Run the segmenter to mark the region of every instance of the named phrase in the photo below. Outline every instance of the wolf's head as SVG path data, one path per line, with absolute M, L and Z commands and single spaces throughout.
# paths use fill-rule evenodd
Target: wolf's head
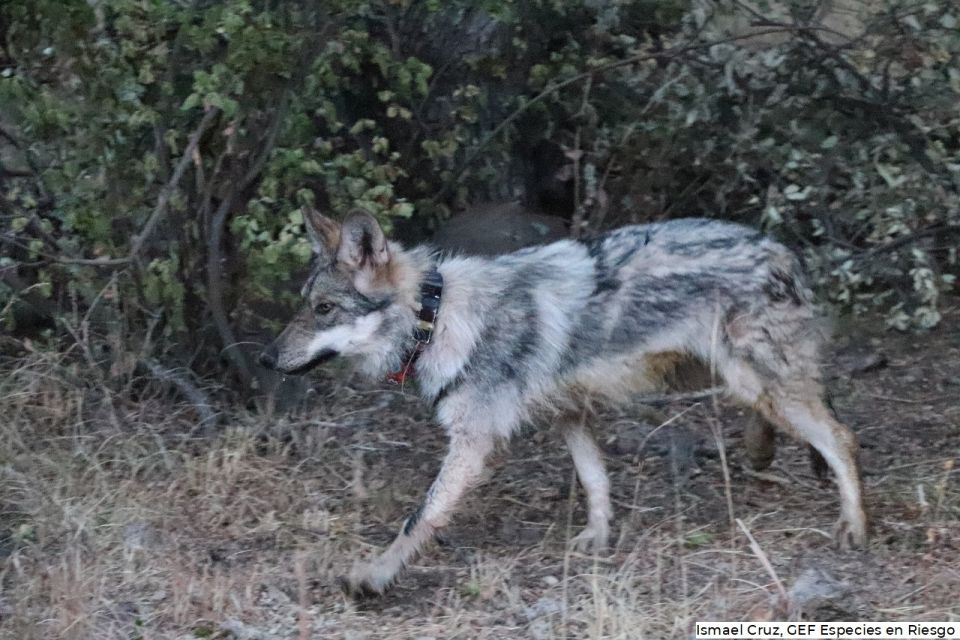
M 338 355 L 359 356 L 361 369 L 372 375 L 378 375 L 398 366 L 405 346 L 412 338 L 415 296 L 422 267 L 416 263 L 418 255 L 405 252 L 398 245 L 388 242 L 378 222 L 367 212 L 352 211 L 341 225 L 311 208 L 304 208 L 303 217 L 315 253 L 311 274 L 301 292 L 305 304 L 285 329 L 260 355 L 259 363 L 268 368 L 291 374 L 303 373 Z

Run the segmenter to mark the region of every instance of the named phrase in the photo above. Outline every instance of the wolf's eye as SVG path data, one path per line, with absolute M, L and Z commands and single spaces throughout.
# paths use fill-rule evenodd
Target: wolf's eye
M 314 308 L 315 315 L 325 315 L 331 312 L 335 306 L 332 302 L 324 301 L 316 304 Z

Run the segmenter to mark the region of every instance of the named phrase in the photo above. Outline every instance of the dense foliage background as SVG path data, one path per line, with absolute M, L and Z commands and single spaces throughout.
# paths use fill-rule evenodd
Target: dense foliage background
M 265 329 L 286 313 L 309 253 L 298 207 L 309 203 L 333 213 L 363 206 L 408 238 L 422 237 L 463 203 L 517 197 L 542 170 L 534 150 L 546 140 L 564 149 L 572 184 L 568 212 L 574 235 L 626 222 L 701 214 L 763 226 L 803 253 L 825 297 L 851 311 L 880 306 L 898 329 L 925 329 L 938 323 L 941 294 L 955 286 L 960 205 L 960 13 L 954 3 L 899 0 L 776 3 L 585 0 L 474 1 L 346 0 L 307 3 L 278 0 L 21 0 L 0 4 L 0 306 L 7 354 L 49 348 L 65 353 L 63 374 L 122 389 L 144 372 L 174 365 L 245 388 L 274 384 L 250 362 Z

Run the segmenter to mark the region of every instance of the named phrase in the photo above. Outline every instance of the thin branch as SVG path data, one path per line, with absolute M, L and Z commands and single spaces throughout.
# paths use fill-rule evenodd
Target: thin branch
M 261 152 L 251 164 L 241 180 L 234 185 L 219 206 L 211 220 L 208 235 L 207 278 L 208 305 L 222 342 L 225 355 L 232 364 L 245 385 L 249 387 L 256 377 L 245 353 L 235 348 L 237 344 L 236 337 L 230 324 L 223 300 L 223 288 L 221 266 L 221 247 L 226 220 L 239 198 L 253 183 L 261 173 L 274 147 L 282 119 L 286 111 L 289 99 L 289 91 L 284 91 L 279 105 L 274 112 L 267 134 L 261 148 Z
M 235 187 L 222 201 L 212 219 L 208 236 L 207 281 L 208 305 L 223 346 L 223 352 L 232 364 L 245 385 L 249 387 L 253 380 L 252 368 L 244 355 L 233 349 L 237 341 L 230 325 L 223 301 L 223 291 L 221 267 L 221 244 L 225 222 L 240 191 Z
M 169 201 L 188 167 L 193 160 L 193 155 L 203 134 L 221 111 L 214 107 L 207 110 L 198 126 L 191 135 L 188 143 L 171 177 L 161 190 L 154 209 L 140 233 L 132 239 L 128 261 L 135 260 L 168 207 Z
M 36 188 L 42 199 L 48 203 L 52 203 L 52 199 L 46 189 L 43 179 L 41 170 L 37 162 L 34 158 L 28 145 L 24 144 L 14 133 L 0 124 L 0 136 L 5 139 L 19 151 L 23 154 L 25 162 L 36 179 Z
M 777 574 L 768 557 L 750 531 L 746 526 L 741 519 L 737 518 L 736 523 L 748 539 L 749 545 L 752 551 L 768 574 L 771 578 L 784 603 L 789 602 L 789 596 L 782 581 Z
M 835 258 L 832 262 L 839 264 L 844 262 L 849 259 L 853 258 L 862 261 L 870 260 L 882 254 L 901 248 L 928 236 L 940 234 L 955 234 L 960 233 L 960 225 L 952 225 L 944 224 L 942 225 L 934 225 L 914 232 L 873 248 L 862 253 Z
M 14 270 L 4 269 L 0 271 L 0 282 L 10 288 L 18 298 L 31 307 L 40 315 L 51 318 L 55 318 L 59 310 L 56 304 L 31 290 L 39 286 L 38 283 L 29 284 L 23 281 Z
M 634 400 L 640 404 L 655 405 L 662 405 L 682 401 L 698 401 L 715 397 L 721 395 L 727 391 L 726 386 L 717 386 L 691 392 L 679 393 L 674 393 L 652 396 L 639 396 Z
M 7 167 L 0 161 L 0 177 L 7 176 L 17 178 L 31 177 L 35 175 L 31 169 L 23 169 Z
M 80 258 L 64 257 L 40 251 L 36 251 L 35 253 L 46 260 L 63 264 L 71 264 L 104 267 L 125 265 L 130 262 L 130 258 Z M 29 246 L 10 237 L 5 235 L 0 235 L 0 242 L 12 245 L 28 251 L 32 250 Z
M 186 376 L 178 372 L 178 370 L 165 368 L 154 359 L 148 358 L 142 361 L 148 371 L 157 379 L 173 386 L 190 402 L 200 416 L 200 421 L 195 431 L 203 432 L 217 423 L 218 415 L 207 395 Z
M 40 254 L 47 259 L 63 264 L 70 264 L 103 267 L 113 267 L 125 265 L 135 261 L 147 240 L 151 235 L 162 217 L 166 213 L 170 199 L 182 179 L 187 168 L 194 159 L 194 154 L 199 144 L 200 139 L 220 112 L 219 108 L 209 108 L 205 114 L 198 126 L 190 136 L 189 141 L 171 177 L 161 190 L 154 209 L 140 233 L 133 237 L 129 254 L 125 257 L 80 258 L 46 254 Z M 4 137 L 9 137 L 10 133 L 0 130 Z

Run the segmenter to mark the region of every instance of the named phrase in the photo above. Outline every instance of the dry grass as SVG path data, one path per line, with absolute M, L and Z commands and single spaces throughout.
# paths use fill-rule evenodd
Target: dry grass
M 492 479 L 472 496 L 454 525 L 383 600 L 358 604 L 345 600 L 331 585 L 352 561 L 386 543 L 427 486 L 443 452 L 443 438 L 416 399 L 388 390 L 360 390 L 323 379 L 316 409 L 309 417 L 267 417 L 237 410 L 215 436 L 190 437 L 196 415 L 146 384 L 136 401 L 79 387 L 62 361 L 35 353 L 8 364 L 0 380 L 0 636 L 7 638 L 149 639 L 154 638 L 685 638 L 697 619 L 781 619 L 787 617 L 958 620 L 960 580 L 960 493 L 952 464 L 960 447 L 960 334 L 950 325 L 928 339 L 883 337 L 891 364 L 886 370 L 851 378 L 845 374 L 870 343 L 866 338 L 851 341 L 832 366 L 841 414 L 859 429 L 865 449 L 868 495 L 877 528 L 869 552 L 834 552 L 825 536 L 836 515 L 836 491 L 813 480 L 799 447 L 782 446 L 774 469 L 760 478 L 744 471 L 738 440 L 741 418 L 735 410 L 677 404 L 664 417 L 686 412 L 674 425 L 661 430 L 648 411 L 609 416 L 604 427 L 614 489 L 616 550 L 602 560 L 571 553 L 565 544 L 585 519 L 566 453 L 548 431 L 531 431 L 499 456 Z M 693 440 L 692 474 L 665 452 Z M 725 470 L 713 443 L 710 423 L 723 425 L 728 464 Z

